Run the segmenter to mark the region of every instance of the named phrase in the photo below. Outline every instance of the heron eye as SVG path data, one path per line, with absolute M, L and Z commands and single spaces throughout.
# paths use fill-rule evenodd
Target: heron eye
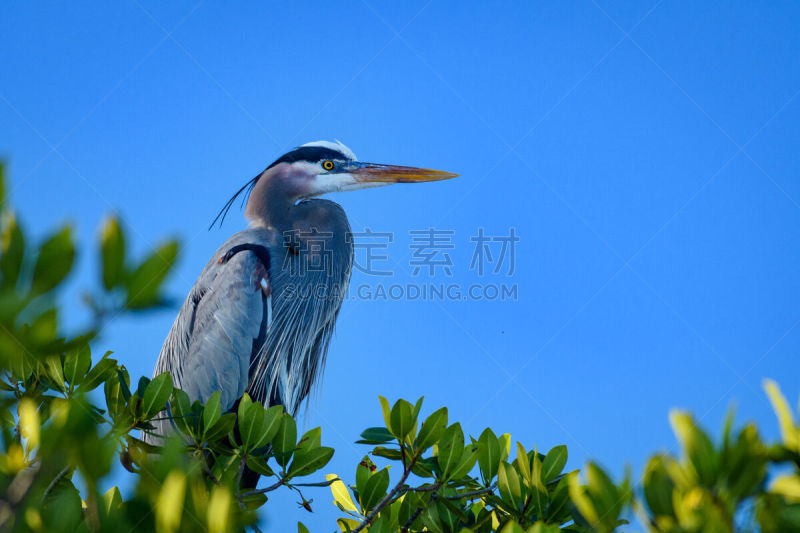
M 331 160 L 325 160 L 322 164 L 323 168 L 328 171 L 332 170 L 334 169 L 335 165 Z

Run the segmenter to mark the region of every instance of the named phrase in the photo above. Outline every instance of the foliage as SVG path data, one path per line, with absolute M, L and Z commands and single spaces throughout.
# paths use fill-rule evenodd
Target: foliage
M 731 414 L 716 444 L 688 413 L 674 411 L 670 418 L 682 452 L 679 457 L 664 453 L 651 456 L 640 484 L 634 485 L 629 474 L 617 482 L 595 463 L 588 463 L 582 472 L 567 469 L 567 448 L 561 444 L 543 453 L 487 428 L 476 437 L 466 434 L 444 407 L 422 416 L 422 402 L 380 400 L 384 425 L 366 429 L 358 442 L 368 447 L 349 479 L 320 473 L 335 451 L 323 445 L 320 427 L 298 437 L 295 420 L 276 406 L 266 408 L 245 395 L 232 412 L 222 412 L 218 392 L 204 404 L 193 402 L 165 374 L 132 382 L 125 367 L 109 352 L 93 357 L 103 323 L 116 314 L 145 311 L 163 304 L 162 284 L 177 257 L 178 245 L 170 240 L 137 262 L 128 256 L 124 231 L 116 218 L 107 219 L 100 231 L 98 288 L 84 297 L 95 317 L 91 325 L 74 334 L 64 334 L 58 298 L 77 256 L 71 227 L 63 226 L 39 243 L 31 244 L 5 199 L 0 165 L 0 423 L 0 531 L 237 531 L 257 528 L 258 516 L 281 511 L 266 506 L 269 491 L 295 490 L 310 511 L 304 491 L 330 491 L 340 515 L 335 524 L 341 531 L 522 532 L 544 533 L 622 530 L 634 515 L 648 532 L 800 531 L 800 429 L 787 402 L 773 382 L 764 385 L 780 421 L 782 442 L 765 443 L 752 423 L 735 431 Z M 140 437 L 169 415 L 176 433 L 159 448 L 146 443 Z M 107 488 L 116 463 L 130 472 L 129 489 Z M 264 476 L 259 490 L 242 489 L 240 481 L 245 467 Z

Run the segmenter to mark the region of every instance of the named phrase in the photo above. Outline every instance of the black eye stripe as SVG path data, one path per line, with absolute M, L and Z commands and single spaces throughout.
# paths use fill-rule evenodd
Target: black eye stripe
M 338 160 L 347 159 L 341 152 L 325 147 L 311 146 L 309 147 L 300 147 L 285 154 L 272 163 L 268 168 L 270 168 L 280 163 L 293 163 L 299 161 L 305 161 L 313 163 L 318 163 L 325 160 Z

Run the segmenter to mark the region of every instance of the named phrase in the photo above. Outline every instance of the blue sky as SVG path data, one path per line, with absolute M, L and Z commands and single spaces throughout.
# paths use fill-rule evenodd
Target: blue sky
M 323 440 L 338 450 L 327 470 L 351 479 L 364 449 L 352 443 L 363 428 L 381 423 L 377 396 L 425 398 L 428 411 L 445 404 L 474 436 L 488 425 L 540 450 L 563 442 L 570 448 L 570 467 L 596 458 L 618 476 L 631 463 L 638 475 L 649 452 L 675 448 L 666 415 L 672 406 L 689 409 L 716 431 L 728 406 L 738 405 L 739 420 L 755 419 L 769 438 L 778 430 L 760 385 L 763 377 L 777 378 L 793 403 L 799 394 L 800 306 L 800 156 L 800 32 L 800 8 L 792 3 L 658 1 L 638 2 L 463 2 L 245 3 L 232 9 L 219 2 L 163 3 L 137 0 L 119 3 L 6 3 L 0 10 L 0 150 L 8 162 L 13 201 L 35 236 L 66 220 L 75 224 L 83 243 L 78 272 L 64 297 L 74 326 L 86 317 L 78 295 L 97 278 L 93 242 L 103 215 L 120 212 L 138 254 L 145 254 L 165 236 L 178 236 L 184 244 L 179 266 L 168 282 L 169 294 L 181 301 L 209 256 L 228 235 L 246 226 L 239 212 L 233 212 L 221 230 L 206 228 L 229 195 L 288 148 L 316 139 L 341 139 L 364 160 L 432 167 L 461 173 L 458 180 L 415 186 L 397 186 L 331 196 L 346 208 L 353 228 L 395 233 L 385 253 L 396 271 L 389 281 L 355 272 L 351 284 L 508 284 L 518 286 L 518 300 L 348 301 L 343 306 L 321 389 L 305 418 L 306 428 L 323 425 Z M 113 349 L 134 374 L 150 374 L 176 309 L 109 323 L 97 349 Z M 453 230 L 452 273 L 412 276 L 410 230 Z M 331 530 L 334 513 L 327 490 L 312 491 L 314 515 L 296 506 L 293 493 L 273 497 L 267 530 L 284 531 L 300 519 L 316 530 Z M 470 268 L 474 236 L 481 227 L 492 237 L 518 233 L 514 274 L 478 274 Z

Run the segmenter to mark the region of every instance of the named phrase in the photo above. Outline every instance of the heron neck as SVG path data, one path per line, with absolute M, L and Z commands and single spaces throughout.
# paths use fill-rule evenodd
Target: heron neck
M 284 180 L 274 179 L 266 172 L 256 183 L 252 191 L 245 210 L 245 215 L 252 225 L 275 229 L 280 234 L 293 229 L 290 215 L 295 203 L 294 195 L 287 188 Z

